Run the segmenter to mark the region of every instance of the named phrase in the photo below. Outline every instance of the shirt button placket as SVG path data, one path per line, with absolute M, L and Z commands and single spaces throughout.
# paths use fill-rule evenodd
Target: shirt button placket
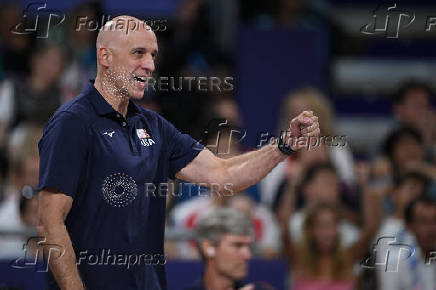
M 127 125 L 127 123 L 118 112 L 116 115 L 116 116 L 119 120 L 123 120 L 122 121 L 121 123 L 122 127 L 126 127 Z

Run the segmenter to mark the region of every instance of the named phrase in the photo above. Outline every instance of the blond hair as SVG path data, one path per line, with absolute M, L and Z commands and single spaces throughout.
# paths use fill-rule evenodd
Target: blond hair
M 283 99 L 281 109 L 281 114 L 279 126 L 279 130 L 284 130 L 289 127 L 289 121 L 296 116 L 297 113 L 299 114 L 300 112 L 294 113 L 292 112 L 293 104 L 297 99 L 302 99 L 306 104 L 304 110 L 312 110 L 319 118 L 319 122 L 321 125 L 320 129 L 322 135 L 330 135 L 334 134 L 333 121 L 334 123 L 334 112 L 331 104 L 327 97 L 319 90 L 315 88 L 311 87 L 307 87 L 299 89 L 289 92 Z
M 319 254 L 319 250 L 317 246 L 316 241 L 312 233 L 312 229 L 316 219 L 319 214 L 324 211 L 330 211 L 334 216 L 337 223 L 338 219 L 335 206 L 325 203 L 319 203 L 307 208 L 306 215 L 303 225 L 303 235 L 302 240 L 299 246 L 299 256 L 298 263 L 303 271 L 310 277 L 317 277 L 320 275 Z M 334 279 L 337 280 L 346 279 L 353 275 L 350 269 L 352 265 L 350 264 L 345 250 L 342 246 L 338 234 L 332 256 L 333 263 L 332 264 L 332 274 Z

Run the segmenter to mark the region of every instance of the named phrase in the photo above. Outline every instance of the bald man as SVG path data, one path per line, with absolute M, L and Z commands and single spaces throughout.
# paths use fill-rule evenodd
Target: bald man
M 91 80 L 84 92 L 58 109 L 47 124 L 39 144 L 40 157 L 39 204 L 39 234 L 46 238 L 46 244 L 56 244 L 63 249 L 63 253 L 51 253 L 49 264 L 51 271 L 48 281 L 50 289 L 153 289 L 166 289 L 164 243 L 165 211 L 165 193 L 160 185 L 166 183 L 168 178 L 176 178 L 194 183 L 203 183 L 214 187 L 215 191 L 231 191 L 235 193 L 256 183 L 297 148 L 296 144 L 289 146 L 286 142 L 270 143 L 258 150 L 225 160 L 217 157 L 188 135 L 180 133 L 172 124 L 156 113 L 138 106 L 135 102 L 143 97 L 147 79 L 155 69 L 154 63 L 158 50 L 156 35 L 137 19 L 129 16 L 120 16 L 107 23 L 99 33 L 97 40 L 97 75 L 95 81 Z M 309 137 L 319 135 L 319 124 L 312 112 L 304 112 L 290 122 L 291 137 Z

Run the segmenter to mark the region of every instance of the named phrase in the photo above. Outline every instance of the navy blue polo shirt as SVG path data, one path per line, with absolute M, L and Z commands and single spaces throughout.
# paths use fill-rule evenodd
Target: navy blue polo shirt
M 155 112 L 145 109 L 130 101 L 128 107 L 126 118 L 113 109 L 90 82 L 82 94 L 60 107 L 49 120 L 39 143 L 40 161 L 39 190 L 50 187 L 58 190 L 73 198 L 73 204 L 65 222 L 76 256 L 79 271 L 86 288 L 91 290 L 110 289 L 166 289 L 165 271 L 164 240 L 166 193 L 164 184 L 196 157 L 203 148 L 199 143 L 188 135 L 180 133 L 174 126 Z M 51 288 L 55 289 L 58 285 L 50 278 Z

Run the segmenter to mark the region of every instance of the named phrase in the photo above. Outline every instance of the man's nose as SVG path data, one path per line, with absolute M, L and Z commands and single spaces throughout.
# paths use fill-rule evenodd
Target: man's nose
M 146 55 L 148 56 L 145 56 L 141 64 L 142 69 L 144 69 L 151 74 L 155 69 L 154 61 L 152 56 L 150 55 Z
M 242 250 L 242 254 L 244 258 L 244 259 L 248 260 L 251 259 L 252 255 L 252 253 L 250 247 L 244 247 Z

